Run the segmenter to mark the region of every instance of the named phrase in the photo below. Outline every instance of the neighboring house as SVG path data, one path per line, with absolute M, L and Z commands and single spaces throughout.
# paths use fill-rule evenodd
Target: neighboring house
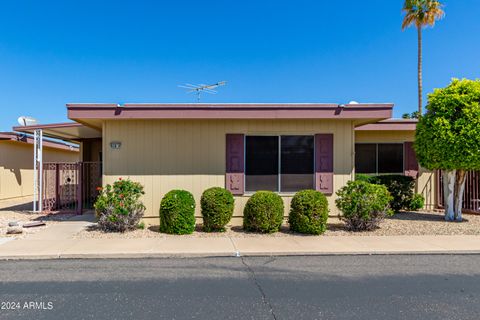
M 58 124 L 30 127 L 15 127 L 16 131 L 31 132 L 36 128 L 43 128 L 44 135 L 79 142 L 81 146 L 81 157 L 83 161 L 103 161 L 103 184 L 111 183 L 121 177 L 141 182 L 145 188 L 146 222 L 158 223 L 158 214 L 161 198 L 171 189 L 184 189 L 192 192 L 197 202 L 197 216 L 200 216 L 199 200 L 203 191 L 211 186 L 221 186 L 230 190 L 235 196 L 236 203 L 234 216 L 238 223 L 247 199 L 257 190 L 271 190 L 277 192 L 284 198 L 287 211 L 292 195 L 300 189 L 316 189 L 327 195 L 331 214 L 339 213 L 334 204 L 336 191 L 355 178 L 355 167 L 366 173 L 397 173 L 418 176 L 418 190 L 426 195 L 428 208 L 434 207 L 432 174 L 419 169 L 411 146 L 415 124 L 407 121 L 376 123 L 391 118 L 393 104 L 354 104 L 348 105 L 324 104 L 127 104 L 120 106 L 113 104 L 67 104 L 68 117 L 78 123 Z
M 33 172 L 34 152 L 33 139 L 25 135 L 11 132 L 0 132 L 0 200 L 29 196 L 33 195 Z M 75 162 L 79 161 L 79 148 L 60 142 L 48 140 L 44 140 L 43 147 L 43 162 Z

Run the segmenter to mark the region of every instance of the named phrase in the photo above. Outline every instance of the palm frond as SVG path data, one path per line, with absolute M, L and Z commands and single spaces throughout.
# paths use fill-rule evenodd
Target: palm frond
M 418 28 L 429 25 L 434 26 L 435 22 L 443 17 L 445 14 L 442 8 L 444 6 L 437 0 L 405 0 L 402 10 L 405 14 L 402 24 L 402 30 L 403 30 L 412 25 L 414 25 Z

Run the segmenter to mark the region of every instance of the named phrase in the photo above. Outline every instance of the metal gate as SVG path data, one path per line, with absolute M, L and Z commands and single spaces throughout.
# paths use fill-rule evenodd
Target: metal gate
M 463 199 L 463 211 L 469 212 L 480 213 L 480 171 L 469 171 L 466 176 L 464 196 Z M 443 184 L 442 171 L 436 171 L 437 179 L 437 206 L 442 209 L 444 205 Z
M 66 211 L 81 214 L 84 209 L 92 209 L 98 193 L 97 187 L 101 186 L 102 182 L 102 162 L 77 162 L 75 163 L 43 163 L 43 170 L 42 202 L 44 211 Z

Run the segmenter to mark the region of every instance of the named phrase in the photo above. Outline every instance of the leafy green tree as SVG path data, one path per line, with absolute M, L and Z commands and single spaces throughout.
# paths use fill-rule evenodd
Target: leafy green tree
M 445 209 L 445 219 L 451 221 L 462 221 L 462 201 L 465 183 L 466 171 L 473 170 L 480 170 L 480 80 L 454 79 L 446 88 L 436 89 L 428 97 L 427 112 L 420 120 L 417 126 L 414 147 L 420 164 L 428 169 L 433 170 L 439 169 L 443 170 L 443 182 Z
M 405 0 L 403 8 L 405 15 L 402 24 L 402 31 L 408 27 L 413 25 L 417 28 L 418 40 L 418 112 L 420 117 L 422 114 L 422 41 L 422 28 L 429 25 L 434 26 L 436 20 L 440 19 L 444 16 L 444 12 L 442 9 L 443 5 L 437 0 Z

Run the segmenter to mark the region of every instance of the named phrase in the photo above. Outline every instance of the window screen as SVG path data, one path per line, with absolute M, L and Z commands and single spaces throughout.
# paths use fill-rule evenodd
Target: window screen
M 403 144 L 378 144 L 378 174 L 390 173 L 394 173 L 403 174 Z
M 356 173 L 371 174 L 377 174 L 377 166 L 376 159 L 377 149 L 376 151 L 377 145 L 375 144 L 355 144 L 355 161 Z
M 293 192 L 305 189 L 313 189 L 314 159 L 314 136 L 281 136 L 281 191 L 284 192 Z
M 254 191 L 263 190 L 278 191 L 279 153 L 279 141 L 278 136 L 246 136 L 245 155 L 245 191 Z
M 308 136 L 263 136 L 247 136 L 245 147 L 245 190 L 252 192 L 260 190 L 265 190 L 285 192 L 295 192 L 304 189 L 314 189 L 314 136 Z

